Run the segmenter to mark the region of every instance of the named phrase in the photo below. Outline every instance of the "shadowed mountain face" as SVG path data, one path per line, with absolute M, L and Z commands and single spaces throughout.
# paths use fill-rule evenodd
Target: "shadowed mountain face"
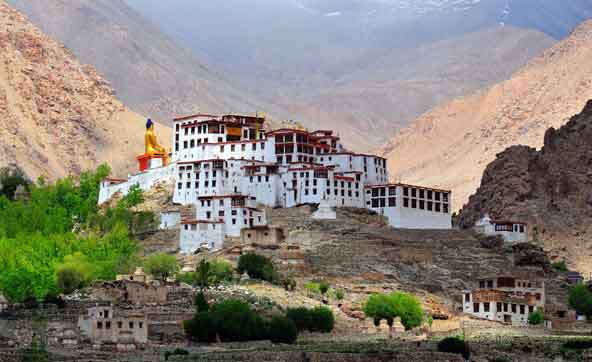
M 121 100 L 137 112 L 167 121 L 176 116 L 199 111 L 220 112 L 253 112 L 262 108 L 220 75 L 215 73 L 198 60 L 194 54 L 178 45 L 135 11 L 120 0 L 7 0 L 10 4 L 22 11 L 47 34 L 62 42 L 76 54 L 82 62 L 91 64 L 111 83 Z
M 576 269 L 587 272 L 591 271 L 589 251 L 592 246 L 589 237 L 592 230 L 592 142 L 592 101 L 588 101 L 584 110 L 559 129 L 551 128 L 545 133 L 543 146 L 540 151 L 526 146 L 514 146 L 497 155 L 496 159 L 486 167 L 480 186 L 461 211 L 457 221 L 462 227 L 470 227 L 486 213 L 498 219 L 521 220 L 538 230 L 538 238 L 546 247 L 559 256 L 567 258 Z
M 587 21 L 576 28 L 570 36 L 535 58 L 508 80 L 469 95 L 439 106 L 419 118 L 398 134 L 380 152 L 387 157 L 391 176 L 405 182 L 420 182 L 453 190 L 455 208 L 460 208 L 477 188 L 483 171 L 488 164 L 495 159 L 496 154 L 510 146 L 519 144 L 535 147 L 541 147 L 545 132 L 549 127 L 559 127 L 581 110 L 583 104 L 592 97 L 592 21 Z

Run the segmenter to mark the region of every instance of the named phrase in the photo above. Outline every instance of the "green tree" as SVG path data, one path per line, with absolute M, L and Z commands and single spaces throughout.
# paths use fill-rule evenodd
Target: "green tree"
M 162 280 L 166 280 L 170 276 L 174 275 L 178 270 L 178 266 L 176 256 L 163 253 L 157 253 L 146 258 L 144 264 L 147 271 L 150 274 L 155 278 Z
M 392 329 L 395 319 L 398 317 L 406 330 L 408 330 L 421 325 L 424 315 L 421 305 L 415 297 L 403 292 L 395 292 L 388 295 L 384 294 L 375 294 L 369 297 L 363 307 L 364 313 L 373 319 L 374 323 L 378 328 L 381 320 L 386 320 L 389 327 L 389 334 L 392 335 Z
M 333 313 L 329 308 L 322 306 L 314 307 L 310 312 L 312 331 L 317 332 L 326 333 L 330 333 L 334 329 L 335 319 Z
M 210 261 L 210 280 L 211 284 L 216 285 L 225 282 L 229 282 L 233 280 L 234 273 L 234 269 L 233 265 L 229 262 L 225 260 L 221 259 L 214 259 Z
M 253 253 L 248 253 L 240 256 L 238 262 L 237 271 L 241 274 L 245 272 L 252 278 L 255 279 L 270 281 L 273 281 L 274 273 L 274 268 L 271 260 L 266 257 L 265 256 Z
M 297 327 L 294 322 L 290 319 L 283 316 L 274 316 L 269 323 L 268 334 L 270 340 L 274 343 L 292 344 L 296 342 L 298 335 L 298 331 Z
M 531 325 L 539 325 L 543 323 L 544 321 L 544 315 L 542 311 L 538 310 L 531 313 L 529 314 L 528 319 L 528 323 Z
M 265 337 L 265 328 L 264 323 L 260 316 L 252 310 L 248 304 L 242 301 L 233 299 L 230 299 L 213 305 L 210 312 L 219 337 L 224 342 L 241 341 L 258 340 Z
M 13 168 L 5 167 L 0 169 L 0 195 L 4 196 L 10 200 L 14 200 L 16 191 L 19 186 L 23 186 L 28 191 L 31 182 L 22 170 L 18 168 Z
M 572 287 L 569 292 L 569 297 L 568 301 L 570 306 L 576 310 L 580 315 L 585 315 L 588 319 L 592 319 L 592 293 L 586 285 L 582 284 L 579 284 Z
M 198 292 L 200 293 L 197 293 L 194 299 L 194 304 L 196 308 L 197 312 L 208 312 L 210 309 L 209 305 L 205 296 L 203 292 Z
M 198 312 L 192 319 L 185 321 L 183 325 L 184 327 L 185 333 L 188 339 L 194 341 L 204 343 L 211 343 L 216 341 L 216 326 L 211 314 L 207 312 Z
M 322 297 L 324 298 L 324 297 L 329 290 L 330 286 L 329 285 L 326 281 L 320 281 L 319 284 L 319 292 L 320 292 Z
M 199 264 L 196 273 L 196 282 L 197 284 L 202 290 L 207 288 L 210 286 L 211 270 L 211 265 L 207 260 L 203 259 L 202 259 Z
M 290 319 L 294 322 L 296 326 L 298 331 L 300 332 L 313 329 L 312 324 L 312 317 L 310 312 L 307 308 L 303 307 L 299 307 L 297 308 L 288 308 L 286 312 L 286 317 Z

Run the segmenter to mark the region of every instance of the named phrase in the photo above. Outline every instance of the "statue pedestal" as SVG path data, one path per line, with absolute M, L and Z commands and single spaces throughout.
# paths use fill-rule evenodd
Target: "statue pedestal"
M 144 154 L 137 157 L 139 164 L 139 171 L 142 172 L 151 169 L 159 168 L 165 166 L 167 162 L 166 163 L 167 158 L 164 156 L 153 156 Z

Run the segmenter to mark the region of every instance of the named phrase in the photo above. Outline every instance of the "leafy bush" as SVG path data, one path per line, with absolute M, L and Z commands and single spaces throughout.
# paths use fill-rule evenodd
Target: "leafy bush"
M 237 271 L 241 274 L 246 272 L 251 278 L 255 279 L 264 280 L 272 282 L 277 274 L 270 259 L 262 255 L 257 254 L 253 253 L 248 253 L 240 256 L 238 262 Z
M 190 340 L 199 342 L 204 343 L 211 343 L 216 341 L 216 326 L 214 321 L 210 313 L 206 312 L 198 312 L 193 318 L 184 322 L 184 329 L 187 336 Z
M 444 339 L 438 343 L 438 351 L 443 352 L 457 354 L 461 354 L 466 361 L 470 358 L 470 352 L 468 344 L 463 340 L 458 337 L 450 337 Z
M 271 319 L 269 324 L 268 331 L 268 335 L 270 340 L 274 343 L 278 343 L 291 344 L 295 343 L 298 336 L 298 330 L 296 325 L 293 320 L 286 317 L 280 316 L 276 316 Z
M 396 292 L 389 294 L 375 294 L 369 297 L 362 309 L 366 315 L 372 318 L 376 326 L 380 325 L 381 320 L 385 319 L 391 328 L 394 321 L 398 316 L 407 331 L 415 327 L 420 326 L 424 318 L 424 314 L 418 299 L 411 295 L 403 292 Z
M 294 291 L 296 288 L 296 284 L 297 286 L 296 280 L 292 277 L 282 277 L 280 281 L 281 284 L 286 291 Z
M 97 229 L 94 220 L 104 219 L 97 206 L 100 182 L 110 171 L 108 166 L 102 165 L 94 172 L 84 172 L 76 179 L 71 177 L 59 180 L 53 184 L 47 184 L 42 180 L 29 186 L 30 195 L 28 202 L 14 201 L 0 194 L 0 264 L 2 268 L 0 275 L 0 290 L 13 303 L 22 302 L 26 299 L 41 299 L 50 294 L 57 295 L 60 291 L 58 284 L 58 270 L 66 264 L 66 257 L 79 253 L 85 256 L 89 262 L 93 266 L 89 276 L 82 278 L 87 282 L 99 279 L 114 279 L 119 268 L 127 260 L 131 260 L 139 248 L 131 238 L 128 226 L 118 218 L 112 218 L 107 226 Z M 69 273 L 70 286 L 78 283 L 73 276 L 72 267 L 69 271 L 63 273 L 63 280 Z M 76 234 L 81 230 L 86 230 L 83 236 Z
M 210 280 L 210 284 L 216 285 L 225 282 L 233 281 L 234 269 L 233 265 L 229 262 L 225 260 L 221 259 L 215 259 L 210 262 L 210 273 L 211 271 Z
M 264 323 L 260 316 L 252 310 L 248 304 L 239 300 L 230 299 L 213 305 L 211 309 L 211 315 L 219 337 L 224 342 L 257 340 L 265 337 L 265 328 Z
M 58 268 L 56 272 L 57 278 L 57 285 L 61 292 L 65 294 L 69 294 L 83 287 L 84 285 L 84 278 L 80 270 L 76 266 L 70 265 L 65 265 Z
M 312 281 L 305 283 L 304 288 L 310 292 L 314 294 L 320 294 L 320 284 L 316 282 Z
M 194 300 L 194 304 L 196 308 L 197 312 L 208 312 L 210 309 L 209 305 L 205 296 L 203 293 L 204 292 L 200 292 L 195 296 Z
M 529 314 L 528 319 L 528 323 L 531 325 L 539 325 L 543 323 L 544 321 L 544 315 L 542 311 L 538 310 L 531 313 Z
M 310 311 L 311 325 L 310 330 L 316 332 L 326 333 L 330 333 L 334 329 L 334 325 L 335 321 L 333 313 L 328 307 L 320 306 L 316 307 Z
M 171 352 L 172 351 L 166 351 L 164 355 L 165 359 L 165 361 L 168 361 L 169 357 L 174 355 L 185 356 L 189 355 L 189 353 L 187 350 L 179 348 L 176 348 L 176 349 Z
M 573 339 L 575 340 L 571 340 L 564 343 L 563 347 L 567 349 L 579 350 L 584 349 L 588 349 L 592 348 L 592 339 Z
M 148 273 L 149 273 L 155 278 L 159 279 L 164 280 L 177 272 L 178 268 L 177 260 L 175 256 L 163 253 L 157 253 L 146 258 L 144 265 Z
M 568 270 L 567 266 L 564 260 L 559 262 L 556 262 L 552 263 L 552 267 L 556 270 L 560 272 L 567 272 Z
M 291 308 L 287 309 L 286 313 L 286 317 L 293 321 L 298 331 L 300 332 L 313 329 L 312 326 L 312 317 L 309 309 L 302 307 L 297 308 Z
M 571 307 L 575 309 L 579 314 L 584 315 L 589 319 L 592 319 L 592 293 L 588 287 L 582 283 L 571 288 L 569 292 L 569 297 L 568 301 Z
M 323 295 L 324 295 L 328 292 L 330 287 L 328 283 L 326 281 L 322 281 L 320 282 L 319 283 L 319 292 Z
M 14 200 L 15 194 L 19 186 L 23 186 L 27 191 L 29 188 L 31 183 L 30 181 L 22 170 L 18 168 L 11 168 L 5 167 L 0 169 L 0 195 L 5 197 L 10 200 Z
M 343 300 L 345 296 L 345 292 L 344 290 L 340 288 L 335 290 L 335 296 L 337 300 Z

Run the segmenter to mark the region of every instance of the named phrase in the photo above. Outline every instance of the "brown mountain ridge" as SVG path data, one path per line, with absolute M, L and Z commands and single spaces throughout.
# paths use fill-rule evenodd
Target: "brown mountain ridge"
M 123 104 L 113 96 L 113 92 L 105 80 L 90 66 L 81 64 L 67 48 L 44 34 L 34 26 L 19 12 L 0 0 L 0 166 L 15 164 L 22 168 L 32 179 L 41 176 L 51 179 L 77 173 L 85 169 L 95 168 L 99 163 L 106 162 L 121 173 L 136 167 L 134 156 L 143 152 L 143 118 L 125 108 Z M 163 141 L 168 141 L 168 130 L 161 126 L 159 135 Z
M 461 211 L 456 221 L 462 227 L 470 227 L 487 212 L 494 218 L 524 221 L 529 223 L 532 235 L 546 247 L 558 259 L 567 259 L 571 266 L 581 271 L 592 272 L 590 261 L 592 254 L 592 243 L 589 238 L 592 233 L 592 142 L 592 100 L 590 100 L 582 112 L 558 130 L 551 128 L 544 135 L 544 145 L 540 151 L 526 146 L 514 146 L 499 154 L 496 159 L 486 168 L 479 188 Z
M 520 144 L 536 147 L 542 146 L 545 131 L 550 127 L 559 127 L 580 110 L 587 100 L 592 97 L 592 21 L 588 21 L 576 28 L 569 37 L 554 46 L 532 61 L 508 80 L 491 87 L 442 105 L 423 115 L 410 126 L 396 135 L 389 143 L 381 148 L 380 153 L 387 157 L 392 176 L 395 180 L 413 183 L 419 183 L 452 189 L 455 209 L 460 208 L 477 188 L 481 175 L 487 164 L 494 160 L 496 154 L 513 145 Z

